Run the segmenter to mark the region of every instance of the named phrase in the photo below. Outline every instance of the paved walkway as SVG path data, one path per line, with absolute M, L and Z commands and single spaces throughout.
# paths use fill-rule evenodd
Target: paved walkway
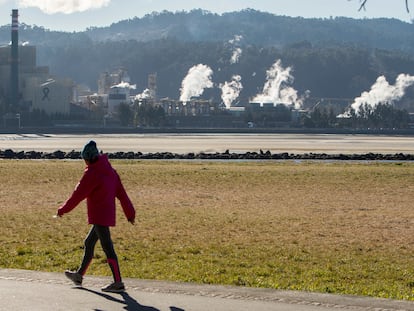
M 125 310 L 144 311 L 254 311 L 258 310 L 273 311 L 316 311 L 361 310 L 379 311 L 414 310 L 414 302 L 346 296 L 275 290 L 238 287 L 201 285 L 181 283 L 128 279 L 124 279 L 127 289 L 125 293 L 119 294 L 109 294 L 101 292 L 100 288 L 111 281 L 108 277 L 85 277 L 83 288 L 73 287 L 71 283 L 64 277 L 63 273 L 51 273 L 21 270 L 0 269 L 0 310 L 80 310 L 111 311 Z

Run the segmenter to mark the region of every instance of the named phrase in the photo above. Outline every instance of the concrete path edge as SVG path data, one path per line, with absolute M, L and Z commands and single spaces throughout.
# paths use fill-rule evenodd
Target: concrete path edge
M 146 280 L 127 278 L 123 278 L 128 291 L 141 291 L 155 293 L 166 293 L 196 296 L 215 297 L 233 299 L 266 301 L 273 302 L 281 302 L 289 304 L 293 304 L 326 307 L 343 309 L 373 310 L 378 311 L 401 311 L 405 310 L 409 311 L 414 310 L 414 302 L 410 301 L 375 298 L 359 296 L 341 295 L 296 291 L 279 290 L 259 288 L 198 284 L 151 280 Z M 0 279 L 27 282 L 33 282 L 53 284 L 72 284 L 65 278 L 63 273 L 32 271 L 28 270 L 8 269 L 0 269 Z M 84 280 L 84 287 L 101 287 L 112 280 L 108 277 L 86 276 Z

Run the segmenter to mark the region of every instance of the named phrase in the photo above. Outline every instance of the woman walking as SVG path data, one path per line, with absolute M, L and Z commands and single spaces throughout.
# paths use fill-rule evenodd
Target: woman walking
M 124 213 L 128 221 L 133 225 L 135 220 L 135 209 L 127 194 L 117 173 L 112 167 L 108 159 L 107 155 L 100 154 L 94 141 L 91 141 L 84 146 L 81 155 L 87 165 L 83 175 L 69 199 L 58 209 L 57 214 L 60 217 L 74 209 L 79 203 L 85 199 L 87 200 L 87 209 L 88 221 L 92 226 L 84 242 L 84 255 L 80 266 L 77 271 L 65 271 L 65 275 L 77 286 L 81 286 L 83 278 L 94 255 L 94 249 L 98 239 L 106 256 L 113 275 L 114 282 L 103 288 L 102 291 L 109 292 L 121 292 L 125 290 L 122 280 L 117 257 L 114 248 L 110 233 L 110 227 L 115 226 L 116 218 L 116 211 L 115 198 L 118 198 Z

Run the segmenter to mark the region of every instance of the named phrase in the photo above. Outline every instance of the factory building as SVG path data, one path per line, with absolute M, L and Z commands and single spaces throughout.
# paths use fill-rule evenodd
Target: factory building
M 25 86 L 22 90 L 22 94 L 25 101 L 32 111 L 34 110 L 45 111 L 48 115 L 59 114 L 68 115 L 70 112 L 70 105 L 73 101 L 74 93 L 74 85 L 72 80 L 68 79 L 55 79 L 51 78 L 45 79 L 34 76 L 25 78 Z
M 32 46 L 25 45 L 25 46 L 20 45 L 18 48 L 19 58 L 19 63 L 18 72 L 19 70 L 18 89 L 21 90 L 24 86 L 25 80 L 29 77 L 37 76 L 46 79 L 49 75 L 49 71 L 47 67 L 36 67 L 36 47 Z M 10 57 L 11 53 L 11 46 L 0 46 L 0 78 L 1 83 L 0 88 L 7 93 L 12 87 L 12 80 L 10 79 L 11 73 Z
M 95 94 L 92 96 L 88 96 L 86 102 L 90 101 L 92 97 L 93 102 L 105 113 L 106 117 L 112 117 L 117 115 L 118 108 L 121 103 L 130 104 L 132 101 L 130 91 L 133 86 L 129 85 L 131 80 L 126 69 L 121 68 L 111 72 L 105 72 L 100 75 L 98 81 L 98 94 Z
M 116 114 L 118 108 L 121 103 L 129 103 L 131 102 L 130 97 L 130 91 L 129 87 L 125 86 L 115 85 L 117 86 L 112 86 L 109 91 L 108 98 L 108 114 Z
M 98 94 L 100 95 L 105 94 L 109 94 L 110 92 L 111 87 L 123 83 L 130 83 L 130 78 L 126 70 L 121 68 L 111 73 L 105 72 L 100 75 L 98 81 Z
M 159 104 L 163 109 L 167 116 L 209 116 L 220 109 L 219 104 L 211 101 L 210 100 L 194 99 L 187 103 L 184 103 L 180 101 L 167 98 L 163 98 L 165 99 L 161 99 Z
M 36 65 L 36 46 L 25 46 L 19 45 L 19 56 L 18 103 L 19 107 L 12 107 L 16 110 L 21 110 L 32 111 L 35 109 L 42 110 L 50 115 L 58 113 L 65 114 L 69 114 L 70 108 L 70 104 L 74 102 L 75 92 L 75 83 L 70 79 L 57 78 L 50 75 L 48 67 Z M 10 98 L 11 95 L 9 91 L 12 89 L 10 77 L 11 73 L 9 58 L 10 60 L 11 46 L 4 46 L 0 48 L 0 90 Z
M 11 112 L 31 111 L 35 110 L 44 111 L 47 115 L 60 114 L 69 114 L 71 103 L 75 101 L 75 85 L 72 80 L 53 77 L 49 72 L 49 68 L 45 66 L 37 66 L 36 61 L 36 47 L 28 45 L 19 45 L 17 41 L 17 36 L 18 22 L 17 18 L 18 14 L 17 10 L 13 10 L 12 17 L 12 45 L 4 46 L 0 46 L 0 93 L 4 94 L 8 100 L 8 111 Z

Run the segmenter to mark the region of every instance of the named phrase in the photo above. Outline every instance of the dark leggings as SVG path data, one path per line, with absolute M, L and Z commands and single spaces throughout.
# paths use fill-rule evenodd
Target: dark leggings
M 81 275 L 85 274 L 92 260 L 94 253 L 95 245 L 99 239 L 104 252 L 107 258 L 108 263 L 113 273 L 114 281 L 121 281 L 121 277 L 118 263 L 117 256 L 115 252 L 111 238 L 110 231 L 108 226 L 93 225 L 88 234 L 84 242 L 84 254 L 82 262 L 80 267 L 78 271 Z

